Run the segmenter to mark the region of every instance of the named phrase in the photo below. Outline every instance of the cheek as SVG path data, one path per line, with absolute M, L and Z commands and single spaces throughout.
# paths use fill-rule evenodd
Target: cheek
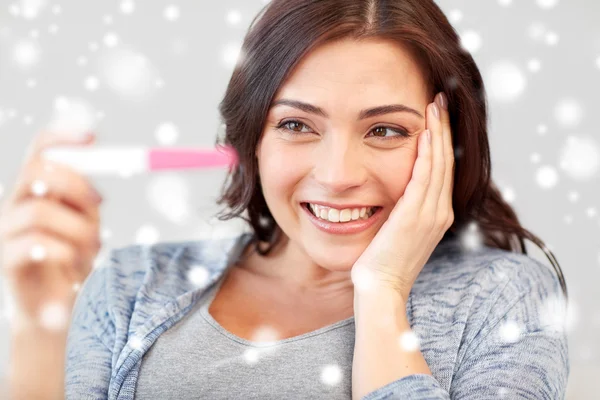
M 276 142 L 265 140 L 261 145 L 258 155 L 259 172 L 261 180 L 263 192 L 267 201 L 271 199 L 288 197 L 293 191 L 296 184 L 302 177 L 306 170 L 299 163 L 298 157 L 285 146 L 279 145 Z
M 395 156 L 381 158 L 377 171 L 377 175 L 382 185 L 384 185 L 386 193 L 395 204 L 403 194 L 411 178 L 416 157 L 408 154 L 398 154 Z

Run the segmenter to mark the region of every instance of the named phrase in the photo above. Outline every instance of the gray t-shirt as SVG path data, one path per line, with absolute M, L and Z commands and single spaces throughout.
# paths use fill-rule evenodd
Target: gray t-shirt
M 351 379 L 355 333 L 354 316 L 308 333 L 293 337 L 268 343 L 264 341 L 254 342 L 238 337 L 224 329 L 208 312 L 209 307 L 224 279 L 224 275 L 206 292 L 190 312 L 169 330 L 165 331 L 143 357 L 134 399 L 212 399 L 350 399 L 352 390 Z M 177 391 L 173 391 L 173 382 L 177 382 Z

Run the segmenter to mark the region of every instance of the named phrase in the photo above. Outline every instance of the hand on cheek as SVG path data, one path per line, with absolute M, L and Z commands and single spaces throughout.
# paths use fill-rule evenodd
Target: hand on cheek
M 426 130 L 418 137 L 418 153 L 411 178 L 402 196 L 377 234 L 352 268 L 352 278 L 358 293 L 376 292 L 382 285 L 398 291 L 406 302 L 414 282 L 435 248 L 454 221 L 452 206 L 454 159 L 450 122 L 447 105 L 447 97 L 438 93 L 434 103 L 427 105 L 426 120 Z

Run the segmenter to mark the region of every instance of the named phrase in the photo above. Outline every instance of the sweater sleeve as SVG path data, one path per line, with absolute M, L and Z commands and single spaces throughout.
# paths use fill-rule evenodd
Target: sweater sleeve
M 100 399 L 107 399 L 109 384 L 111 377 L 115 331 L 114 326 L 108 311 L 106 289 L 108 270 L 107 265 L 103 265 L 92 271 L 82 288 L 79 294 L 74 307 L 67 340 L 65 382 L 65 399 L 69 400 Z M 113 260 L 113 252 L 110 253 L 109 260 Z
M 429 399 L 459 399 L 463 400 L 508 399 L 518 398 L 535 400 L 550 399 L 564 399 L 570 367 L 568 359 L 568 347 L 565 327 L 566 301 L 556 276 L 544 265 L 532 259 L 527 263 L 513 270 L 511 280 L 497 297 L 488 299 L 492 304 L 484 304 L 490 308 L 488 316 L 471 342 L 467 344 L 461 358 L 457 362 L 449 392 L 445 390 L 433 376 L 426 374 L 415 374 L 404 377 L 368 394 L 362 400 Z

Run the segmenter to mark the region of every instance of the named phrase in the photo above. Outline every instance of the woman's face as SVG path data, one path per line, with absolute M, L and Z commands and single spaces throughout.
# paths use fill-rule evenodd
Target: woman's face
M 259 171 L 264 197 L 275 220 L 289 239 L 288 243 L 321 267 L 334 271 L 348 271 L 383 224 L 408 184 L 417 155 L 417 137 L 426 128 L 425 109 L 430 101 L 427 84 L 417 63 L 406 49 L 392 42 L 343 40 L 321 46 L 305 57 L 276 93 L 273 105 L 282 100 L 302 102 L 320 109 L 321 113 L 286 105 L 274 105 L 269 111 L 257 152 Z M 334 204 L 343 209 L 350 205 L 379 206 L 381 214 L 369 228 L 353 233 L 331 233 L 319 229 L 304 207 L 305 202 Z M 363 116 L 361 111 L 388 105 L 402 105 L 405 110 Z

